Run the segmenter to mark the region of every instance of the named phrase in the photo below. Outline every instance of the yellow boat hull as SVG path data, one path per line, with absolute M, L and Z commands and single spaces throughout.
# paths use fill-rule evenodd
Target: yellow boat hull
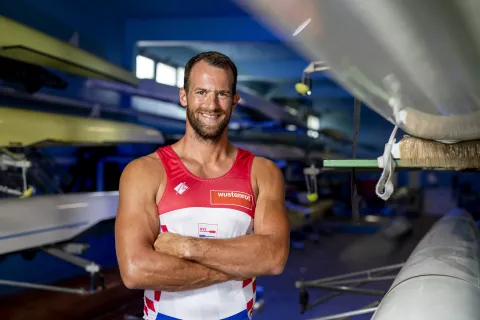
M 19 146 L 29 146 L 48 143 L 59 144 L 57 143 L 74 144 L 104 144 L 127 143 L 144 143 L 163 144 L 165 141 L 163 134 L 158 130 L 148 127 L 135 124 L 92 118 L 78 117 L 4 107 L 0 107 L 0 146 L 4 147 Z

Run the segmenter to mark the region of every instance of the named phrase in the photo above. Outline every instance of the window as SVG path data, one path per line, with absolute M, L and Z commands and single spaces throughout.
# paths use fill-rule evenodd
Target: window
M 176 86 L 177 82 L 177 72 L 176 68 L 166 64 L 159 62 L 156 67 L 156 82 L 163 84 L 172 86 Z
M 180 67 L 178 68 L 177 69 L 177 87 L 182 88 L 184 84 L 184 75 L 185 69 Z
M 139 54 L 136 58 L 136 74 L 137 78 L 142 79 L 154 79 L 158 83 L 180 88 L 183 87 L 184 79 L 184 73 L 185 71 L 183 67 L 175 67 L 165 63 L 159 62 L 155 60 Z
M 136 61 L 136 77 L 140 79 L 153 79 L 154 77 L 154 61 L 151 59 L 144 56 L 138 55 L 137 54 Z

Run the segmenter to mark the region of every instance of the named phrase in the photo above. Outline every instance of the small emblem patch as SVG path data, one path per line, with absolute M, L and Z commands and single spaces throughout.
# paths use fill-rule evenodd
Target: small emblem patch
M 186 183 L 184 182 L 183 182 L 179 184 L 173 189 L 176 191 L 177 195 L 179 194 L 183 194 L 184 192 L 188 190 L 188 187 Z
M 213 224 L 199 223 L 198 226 L 198 234 L 199 238 L 217 238 L 218 228 L 218 224 Z

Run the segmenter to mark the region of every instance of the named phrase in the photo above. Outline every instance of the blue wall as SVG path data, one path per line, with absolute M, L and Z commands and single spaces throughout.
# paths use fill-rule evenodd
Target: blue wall
M 79 47 L 99 56 L 103 57 L 116 64 L 121 65 L 124 60 L 123 53 L 124 33 L 124 20 L 119 13 L 115 13 L 115 8 L 102 3 L 103 1 L 86 0 L 78 1 L 43 0 L 2 0 L 0 3 L 0 13 L 5 16 L 55 37 L 64 41 L 68 41 L 76 31 L 79 35 Z

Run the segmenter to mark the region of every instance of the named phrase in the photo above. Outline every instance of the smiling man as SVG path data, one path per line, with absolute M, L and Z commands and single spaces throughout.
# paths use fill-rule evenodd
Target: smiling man
M 128 288 L 144 290 L 144 319 L 181 319 L 190 320 L 251 319 L 256 291 L 256 276 L 279 275 L 283 270 L 289 251 L 289 231 L 284 198 L 284 181 L 281 171 L 272 161 L 252 155 L 247 151 L 235 147 L 228 141 L 228 125 L 232 112 L 241 97 L 236 91 L 237 67 L 227 56 L 217 52 L 206 52 L 193 57 L 185 67 L 184 88 L 180 89 L 180 102 L 187 109 L 186 134 L 175 144 L 160 148 L 154 153 L 135 160 L 126 167 L 120 180 L 120 196 L 115 231 L 117 256 L 123 281 Z

